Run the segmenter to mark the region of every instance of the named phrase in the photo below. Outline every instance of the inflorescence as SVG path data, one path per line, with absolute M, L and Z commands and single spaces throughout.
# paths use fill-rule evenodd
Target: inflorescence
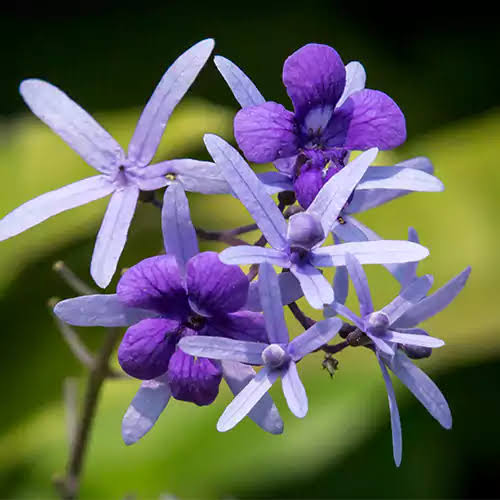
M 389 399 L 395 463 L 400 465 L 402 453 L 401 425 L 390 372 L 398 377 L 442 426 L 450 429 L 452 422 L 449 406 L 434 382 L 411 361 L 427 357 L 445 342 L 430 335 L 418 324 L 445 308 L 463 288 L 471 271 L 469 267 L 431 295 L 432 275 L 417 276 L 417 263 L 429 254 L 411 227 L 406 241 L 384 240 L 353 216 L 414 191 L 437 192 L 443 189 L 428 158 L 416 157 L 392 166 L 373 166 L 379 150 L 394 149 L 406 140 L 405 117 L 396 103 L 383 92 L 365 88 L 366 74 L 360 62 L 344 63 L 333 47 L 310 43 L 288 56 L 283 67 L 283 80 L 294 111 L 265 98 L 245 73 L 229 60 L 216 55 L 214 62 L 241 107 L 234 119 L 234 136 L 243 155 L 217 135 L 206 134 L 203 141 L 214 162 L 180 159 L 152 163 L 169 118 L 213 52 L 214 41 L 207 38 L 183 53 L 164 74 L 142 113 L 126 152 L 91 116 L 59 89 L 43 80 L 23 80 L 19 90 L 29 108 L 99 173 L 28 201 L 0 220 L 0 240 L 10 238 L 65 210 L 111 195 L 93 252 L 90 271 L 97 286 L 107 288 L 116 271 L 138 200 L 149 201 L 160 207 L 165 254 L 150 256 L 124 272 L 114 294 L 88 294 L 56 303 L 54 312 L 61 321 L 78 326 L 127 327 L 118 350 L 118 362 L 128 375 L 143 381 L 121 423 L 124 442 L 131 445 L 145 435 L 153 426 L 171 398 L 209 406 L 216 398 L 223 378 L 235 396 L 216 424 L 219 431 L 228 431 L 247 415 L 266 431 L 275 434 L 283 433 L 283 422 L 267 390 L 279 379 L 290 411 L 301 419 L 308 413 L 308 397 L 297 370 L 302 358 L 318 351 L 323 353 L 322 365 L 332 376 L 339 366 L 335 354 L 350 346 L 371 350 L 381 370 Z M 256 224 L 211 234 L 192 225 L 186 191 L 233 196 L 241 201 Z M 381 310 L 375 310 L 363 264 L 382 264 L 399 283 L 401 292 Z M 305 330 L 291 341 L 284 316 L 284 306 L 288 306 Z M 198 251 L 198 237 L 222 241 L 229 246 L 220 253 Z M 302 297 L 325 318 L 318 322 L 306 316 L 295 302 Z M 359 315 L 345 306 L 350 279 L 359 303 Z M 237 236 L 258 228 L 262 235 L 253 246 Z M 256 175 L 247 162 L 274 164 L 275 169 Z M 324 277 L 323 268 L 335 267 L 333 284 Z M 156 199 L 153 192 L 166 187 L 162 201 Z M 252 264 L 248 276 L 237 266 Z M 342 337 L 337 344 L 329 344 L 335 336 Z M 324 244 L 331 235 L 334 244 Z M 278 193 L 279 205 L 271 197 Z M 352 159 L 352 151 L 362 151 Z

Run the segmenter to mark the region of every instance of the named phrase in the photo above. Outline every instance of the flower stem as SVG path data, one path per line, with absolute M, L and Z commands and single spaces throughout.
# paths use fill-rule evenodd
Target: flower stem
M 296 303 L 297 302 L 293 302 L 287 305 L 295 317 L 301 324 L 305 329 L 307 329 L 314 325 L 316 323 L 313 319 L 309 317 L 300 309 Z
M 104 381 L 107 377 L 109 373 L 109 359 L 117 343 L 121 333 L 119 329 L 115 328 L 109 328 L 103 344 L 96 356 L 95 360 L 95 364 L 90 370 L 85 395 L 83 407 L 80 417 L 77 423 L 74 438 L 71 444 L 70 455 L 67 466 L 65 477 L 55 478 L 54 483 L 60 494 L 62 499 L 67 500 L 73 500 L 77 498 L 78 494 L 84 459 L 90 435 L 92 425 L 96 411 L 100 392 Z

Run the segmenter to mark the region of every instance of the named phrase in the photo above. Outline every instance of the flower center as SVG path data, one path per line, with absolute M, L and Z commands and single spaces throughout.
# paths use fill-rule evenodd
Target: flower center
M 265 365 L 274 368 L 278 368 L 285 364 L 289 359 L 289 355 L 280 345 L 276 344 L 272 344 L 266 347 L 262 353 L 262 359 Z
M 167 173 L 165 176 L 166 179 L 170 181 L 175 181 L 176 179 L 176 174 L 174 173 Z
M 188 318 L 186 322 L 186 326 L 196 331 L 199 331 L 205 326 L 206 318 L 198 314 L 194 313 L 188 317 Z

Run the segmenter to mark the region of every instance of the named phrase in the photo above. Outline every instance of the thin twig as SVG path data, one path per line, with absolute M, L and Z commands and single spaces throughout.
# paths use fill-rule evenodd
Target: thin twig
M 322 350 L 327 353 L 331 354 L 335 354 L 341 351 L 350 345 L 348 341 L 342 341 L 342 342 L 332 345 L 325 345 L 320 348 L 320 350 Z
M 243 240 L 236 237 L 226 232 L 214 232 L 203 230 L 205 229 L 197 228 L 196 229 L 197 236 L 203 239 L 211 241 L 220 241 L 228 244 L 234 246 L 248 245 L 248 243 Z
M 66 415 L 66 424 L 69 448 L 71 450 L 75 438 L 76 432 L 78 413 L 78 380 L 74 377 L 67 377 L 63 383 L 63 396 Z
M 53 270 L 65 281 L 67 285 L 71 288 L 77 293 L 83 295 L 92 295 L 97 293 L 97 291 L 88 285 L 78 277 L 76 275 L 63 261 L 58 261 L 53 264 Z
M 74 330 L 67 324 L 58 318 L 53 311 L 53 307 L 57 304 L 58 300 L 57 298 L 49 299 L 49 309 L 59 331 L 72 353 L 83 365 L 89 369 L 93 369 L 95 365 L 95 361 L 93 356 L 81 340 L 75 330 Z
M 90 370 L 94 369 L 96 364 L 96 360 L 92 354 L 87 348 L 80 338 L 77 332 L 69 325 L 58 318 L 52 310 L 59 300 L 56 298 L 49 299 L 49 309 L 57 327 L 67 345 L 72 353 L 80 363 Z M 106 376 L 110 378 L 123 378 L 122 374 L 113 370 L 111 368 Z
M 109 372 L 109 359 L 120 336 L 121 331 L 117 328 L 109 328 L 103 344 L 96 357 L 96 362 L 94 367 L 91 371 L 88 379 L 82 412 L 77 427 L 74 440 L 71 449 L 65 477 L 54 479 L 54 483 L 64 500 L 73 500 L 77 497 L 85 452 L 89 441 L 91 426 L 95 415 L 101 388 Z
M 293 302 L 289 304 L 288 303 L 289 310 L 290 309 L 294 316 L 301 324 L 305 329 L 307 329 L 314 325 L 316 322 L 311 318 L 306 315 L 305 314 L 299 307 L 296 303 L 297 302 Z

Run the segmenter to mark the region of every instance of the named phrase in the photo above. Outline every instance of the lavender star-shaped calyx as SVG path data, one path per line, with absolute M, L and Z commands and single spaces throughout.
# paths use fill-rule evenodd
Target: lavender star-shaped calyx
M 376 156 L 377 150 L 373 149 L 363 153 L 329 181 L 321 190 L 307 210 L 290 218 L 289 224 L 255 174 L 238 152 L 222 139 L 208 133 L 204 138 L 207 149 L 234 192 L 250 213 L 272 248 L 241 245 L 224 250 L 220 257 L 223 262 L 230 264 L 247 264 L 267 262 L 290 270 L 300 283 L 305 296 L 313 307 L 320 309 L 334 300 L 333 290 L 317 267 L 345 266 L 345 254 L 349 252 L 356 255 L 363 263 L 388 263 L 416 261 L 428 256 L 427 249 L 414 243 L 399 241 L 380 241 L 338 244 L 332 246 L 320 247 L 356 185 Z
M 432 285 L 432 278 L 428 275 L 416 278 L 414 263 L 407 264 L 407 280 L 400 293 L 391 303 L 378 311 L 374 311 L 365 273 L 359 261 L 353 255 L 346 255 L 346 266 L 357 294 L 360 306 L 360 317 L 353 313 L 342 304 L 336 302 L 331 306 L 334 310 L 354 323 L 360 333 L 366 334 L 373 343 L 370 347 L 375 352 L 381 369 L 388 394 L 391 422 L 394 460 L 398 467 L 402 461 L 402 439 L 400 418 L 393 386 L 387 368 L 391 370 L 408 388 L 436 420 L 446 429 L 451 428 L 452 420 L 450 409 L 443 395 L 431 379 L 408 359 L 404 352 L 421 352 L 422 348 L 434 348 L 442 346 L 444 342 L 428 335 L 426 331 L 417 327 L 420 323 L 445 308 L 457 295 L 466 283 L 471 268 L 465 270 L 439 290 L 427 297 L 427 293 Z M 416 234 L 410 230 L 410 236 L 415 238 Z
M 163 187 L 170 182 L 164 175 L 169 174 L 185 185 L 185 189 L 206 192 L 226 192 L 227 185 L 211 163 L 187 159 L 173 160 L 151 165 L 152 161 L 169 118 L 175 107 L 187 91 L 204 65 L 214 46 L 213 40 L 207 39 L 196 44 L 180 56 L 165 73 L 143 111 L 131 140 L 126 154 L 118 143 L 85 111 L 58 88 L 44 81 L 33 79 L 22 81 L 20 88 L 21 94 L 31 110 L 55 132 L 91 166 L 101 174 L 47 193 L 25 203 L 0 220 L 0 240 L 4 240 L 20 233 L 63 211 L 112 195 L 97 237 L 91 264 L 91 276 L 100 287 L 105 288 L 111 280 L 126 242 L 129 227 L 134 214 L 140 191 L 150 191 Z
M 290 342 L 285 320 L 277 275 L 269 263 L 261 263 L 259 275 L 259 291 L 265 319 L 268 342 L 256 342 L 240 341 L 224 338 L 185 337 L 179 342 L 180 349 L 189 354 L 213 359 L 237 361 L 263 367 L 258 373 L 234 399 L 226 409 L 218 421 L 217 429 L 222 432 L 229 430 L 244 418 L 267 392 L 277 379 L 281 377 L 283 391 L 289 408 L 296 417 L 303 418 L 308 412 L 308 402 L 306 392 L 297 372 L 297 362 L 305 356 L 329 342 L 336 334 L 343 323 L 337 318 L 332 318 L 318 322 L 299 336 Z
M 211 404 L 217 395 L 221 379 L 225 378 L 232 391 L 237 393 L 254 374 L 251 367 L 229 362 L 220 363 L 204 358 L 193 358 L 176 347 L 181 339 L 188 336 L 220 336 L 242 340 L 266 340 L 263 315 L 242 309 L 246 303 L 249 285 L 247 277 L 240 268 L 222 263 L 215 252 L 199 252 L 195 230 L 190 219 L 188 202 L 181 185 L 176 183 L 166 189 L 162 213 L 162 225 L 166 254 L 146 259 L 126 271 L 119 282 L 116 295 L 93 295 L 63 301 L 56 306 L 55 313 L 63 320 L 71 324 L 86 326 L 129 326 L 118 350 L 118 359 L 125 372 L 144 381 L 123 420 L 122 433 L 126 443 L 131 444 L 138 440 L 151 428 L 171 397 L 201 405 Z M 273 433 L 282 432 L 282 420 L 269 397 L 262 400 L 250 416 L 264 429 Z

